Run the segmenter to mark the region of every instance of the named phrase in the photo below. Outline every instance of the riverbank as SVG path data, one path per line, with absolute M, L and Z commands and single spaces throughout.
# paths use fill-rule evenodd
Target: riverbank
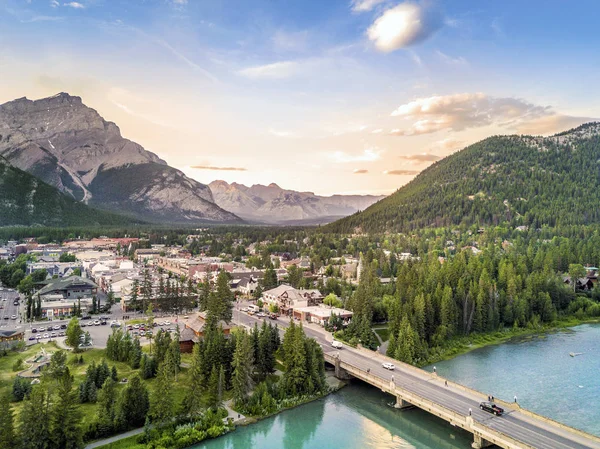
M 515 328 L 506 328 L 493 333 L 479 334 L 472 334 L 468 336 L 456 337 L 448 342 L 448 347 L 442 348 L 442 352 L 435 352 L 428 357 L 427 360 L 417 365 L 418 367 L 422 367 L 440 362 L 449 360 L 477 349 L 504 343 L 516 338 L 531 337 L 557 332 L 583 324 L 596 324 L 600 323 L 600 319 L 578 319 L 574 317 L 569 317 L 550 324 L 535 327 Z
M 326 379 L 329 389 L 322 394 L 309 397 L 291 406 L 280 409 L 273 413 L 262 416 L 247 416 L 235 422 L 236 427 L 240 426 L 243 427 L 254 424 L 266 419 L 271 418 L 281 413 L 318 400 L 322 399 L 346 386 L 346 382 L 340 380 L 335 377 L 332 372 L 327 372 Z M 91 445 L 86 446 L 86 449 L 145 449 L 147 445 L 138 443 L 138 437 L 145 429 L 141 428 L 119 435 L 117 435 L 107 439 L 108 443 L 99 445 L 96 442 Z M 229 432 L 225 435 L 235 431 L 235 429 Z M 222 435 L 216 438 L 224 436 Z

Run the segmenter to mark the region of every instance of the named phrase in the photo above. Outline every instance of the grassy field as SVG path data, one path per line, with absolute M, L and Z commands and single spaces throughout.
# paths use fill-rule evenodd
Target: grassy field
M 38 354 L 43 346 L 48 355 L 60 349 L 53 343 L 36 344 L 30 347 L 23 352 L 9 352 L 7 356 L 0 357 L 0 394 L 12 393 L 12 385 L 17 373 L 12 370 L 13 364 L 20 358 L 26 360 Z M 76 355 L 76 357 L 83 356 L 84 363 L 80 364 L 75 362 L 75 355 L 69 352 L 67 358 L 67 364 L 74 378 L 76 387 L 84 380 L 88 365 L 94 362 L 99 365 L 105 357 L 105 349 L 91 349 Z M 188 390 L 186 386 L 189 378 L 188 368 L 182 368 L 174 385 L 174 398 L 180 403 L 186 395 Z M 128 364 L 120 362 L 114 362 L 107 359 L 109 367 L 116 366 L 119 379 L 130 378 L 134 373 L 140 371 L 131 369 Z M 83 423 L 91 422 L 96 414 L 97 405 L 88 403 L 80 405 L 83 416 Z M 155 383 L 155 379 L 144 380 L 150 391 Z M 18 414 L 22 403 L 13 403 L 13 408 Z M 118 384 L 118 390 L 123 389 L 126 384 Z M 188 355 L 182 354 L 182 359 L 189 359 Z

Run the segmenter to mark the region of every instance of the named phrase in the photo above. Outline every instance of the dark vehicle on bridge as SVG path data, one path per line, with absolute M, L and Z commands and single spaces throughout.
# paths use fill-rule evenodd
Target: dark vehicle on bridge
M 504 409 L 503 409 L 492 402 L 481 402 L 480 405 L 480 409 L 494 414 L 498 416 L 502 415 L 504 413 Z

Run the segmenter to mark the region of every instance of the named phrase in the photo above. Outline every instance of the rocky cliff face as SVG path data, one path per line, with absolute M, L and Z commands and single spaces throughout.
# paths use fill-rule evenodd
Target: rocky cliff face
M 276 184 L 247 186 L 235 183 L 230 184 L 219 180 L 209 184 L 216 203 L 222 207 L 235 213 L 241 217 L 249 220 L 269 223 L 310 222 L 322 222 L 349 215 L 366 208 L 384 197 L 381 196 L 359 195 L 334 195 L 330 197 L 318 196 L 311 192 L 300 192 L 283 189 Z
M 239 218 L 216 205 L 209 187 L 188 177 L 136 143 L 122 137 L 118 125 L 104 120 L 95 110 L 84 105 L 80 97 L 61 93 L 55 96 L 34 101 L 22 98 L 0 105 L 0 155 L 6 158 L 12 165 L 30 173 L 77 200 L 96 207 L 135 216 L 150 221 L 188 222 L 201 221 L 236 222 Z

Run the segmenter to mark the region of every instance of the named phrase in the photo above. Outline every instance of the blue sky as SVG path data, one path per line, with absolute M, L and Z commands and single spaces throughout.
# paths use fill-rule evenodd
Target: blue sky
M 38 98 L 64 91 L 81 96 L 84 102 L 121 127 L 122 133 L 202 182 L 222 179 L 250 184 L 276 182 L 284 187 L 321 193 L 391 193 L 434 161 L 491 134 L 552 134 L 600 116 L 595 82 L 600 76 L 597 52 L 600 36 L 595 29 L 600 3 L 592 1 L 454 1 L 329 0 L 325 1 L 103 0 L 0 0 L 0 103 L 19 97 Z

